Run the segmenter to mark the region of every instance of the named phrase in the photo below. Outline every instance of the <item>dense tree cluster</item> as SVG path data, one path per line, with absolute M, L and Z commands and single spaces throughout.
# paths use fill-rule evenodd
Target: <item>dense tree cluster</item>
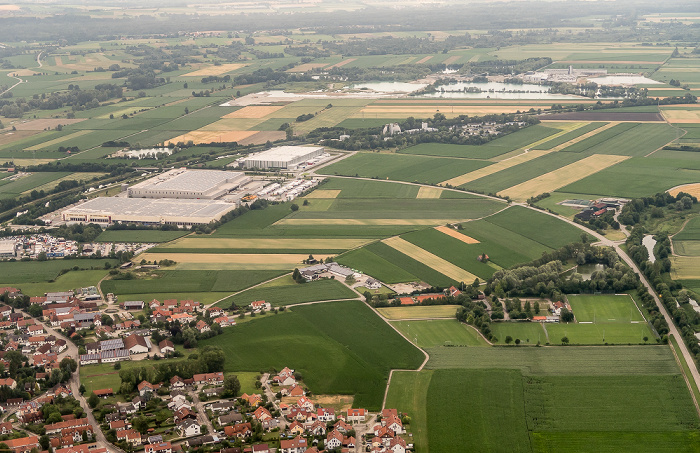
M 698 202 L 697 198 L 685 192 L 679 192 L 675 197 L 667 192 L 658 193 L 651 197 L 636 198 L 625 204 L 618 218 L 621 223 L 626 225 L 633 226 L 638 224 L 649 218 L 661 218 L 665 217 L 667 211 L 683 211 L 690 210 L 694 204 Z

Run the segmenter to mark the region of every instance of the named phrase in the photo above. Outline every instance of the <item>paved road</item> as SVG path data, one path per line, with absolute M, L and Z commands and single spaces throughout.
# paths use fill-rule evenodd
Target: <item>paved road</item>
M 204 403 L 200 401 L 197 391 L 191 392 L 193 400 L 193 404 L 198 413 L 197 412 L 197 417 L 201 425 L 207 425 L 209 434 L 214 435 L 216 432 L 212 424 L 207 415 L 204 407 Z

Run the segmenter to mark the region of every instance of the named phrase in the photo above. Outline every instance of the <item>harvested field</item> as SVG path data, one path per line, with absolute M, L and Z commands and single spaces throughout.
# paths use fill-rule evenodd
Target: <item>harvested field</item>
M 442 62 L 443 64 L 448 65 L 454 63 L 460 59 L 461 57 L 460 55 L 457 55 L 449 57 Z
M 425 63 L 432 58 L 434 57 L 432 56 L 427 56 L 417 61 L 416 64 L 421 64 Z
M 283 239 L 269 238 L 242 239 L 236 238 L 183 238 L 169 243 L 163 248 L 210 249 L 216 248 L 229 249 L 349 249 L 361 246 L 373 240 L 370 239 L 293 239 L 281 238 Z
M 11 125 L 15 127 L 17 131 L 42 131 L 48 128 L 55 129 L 59 125 L 63 125 L 63 126 L 80 122 L 86 120 L 82 118 L 74 119 L 59 118 L 61 119 L 39 119 L 23 122 L 12 123 Z
M 298 218 L 297 218 L 281 219 L 273 224 L 279 226 L 290 225 L 288 226 L 321 225 L 363 226 L 424 226 L 439 225 L 449 223 L 462 222 L 466 222 L 472 219 L 387 219 L 353 219 L 349 218 L 339 219 Z
M 434 228 L 437 230 L 452 237 L 468 244 L 477 244 L 481 242 L 471 237 L 458 232 L 454 229 L 446 226 L 439 226 Z
M 0 11 L 16 11 L 20 10 L 20 7 L 17 5 L 12 5 L 9 4 L 5 5 L 0 5 Z
M 81 130 L 70 134 L 59 137 L 55 139 L 50 140 L 24 149 L 31 151 L 45 148 L 65 142 L 90 133 L 95 131 L 89 130 Z
M 550 192 L 576 181 L 580 180 L 597 172 L 630 158 L 629 156 L 607 155 L 595 154 L 568 165 L 525 182 L 501 191 L 500 195 L 506 195 L 517 200 L 523 200 L 546 192 Z
M 8 74 L 9 76 L 20 77 L 25 77 L 32 76 L 36 74 L 37 73 L 32 70 L 28 69 L 19 69 L 21 70 L 16 70 Z
M 617 113 L 609 112 L 568 112 L 566 113 L 552 114 L 537 116 L 542 121 L 579 121 L 602 122 L 614 121 L 619 122 L 661 122 L 665 119 L 658 113 L 644 112 L 621 112 Z
M 192 72 L 181 75 L 184 77 L 197 77 L 216 76 L 230 72 L 238 69 L 245 66 L 247 66 L 243 64 L 224 64 L 216 66 L 213 65 L 208 67 L 202 68 Z
M 356 60 L 356 58 L 349 58 L 351 59 L 347 59 L 335 64 L 329 66 L 325 69 L 330 69 L 340 67 L 352 62 Z
M 182 142 L 186 143 L 191 141 L 195 144 L 218 142 L 239 142 L 258 133 L 258 131 L 207 131 L 198 130 L 183 134 L 166 141 L 167 142 L 175 143 Z
M 416 197 L 417 198 L 436 199 L 440 199 L 443 189 L 431 187 L 421 186 Z
M 652 65 L 661 65 L 665 63 L 665 61 L 655 61 L 633 60 L 561 60 L 556 63 L 567 64 L 598 64 L 602 65 L 621 64 L 630 64 L 634 65 L 642 63 Z
M 383 243 L 408 256 L 411 257 L 438 272 L 458 282 L 473 282 L 477 277 L 473 274 L 464 270 L 453 264 L 403 239 L 399 237 L 392 237 L 382 241 Z
M 663 114 L 667 121 L 671 123 L 700 124 L 700 109 L 694 110 L 677 110 L 663 110 Z
M 318 189 L 305 196 L 305 198 L 312 199 L 335 199 L 343 190 L 330 190 Z
M 184 253 L 146 253 L 138 256 L 138 261 L 144 258 L 148 261 L 170 259 L 177 263 L 175 269 L 181 270 L 238 269 L 253 270 L 276 269 L 291 269 L 302 264 L 303 260 L 307 259 L 309 255 L 299 254 L 206 254 Z M 316 259 L 325 259 L 328 255 L 317 255 Z
M 671 277 L 675 280 L 685 279 L 686 280 L 700 280 L 700 256 L 672 256 L 671 259 L 672 266 L 671 271 Z
M 679 186 L 673 188 L 668 190 L 668 193 L 675 197 L 678 193 L 683 192 L 691 195 L 697 197 L 695 198 L 700 198 L 700 183 L 694 183 L 690 184 L 687 184 Z
M 459 115 L 478 115 L 504 113 L 514 113 L 519 110 L 521 111 L 533 108 L 540 108 L 539 106 L 525 105 L 505 105 L 499 106 L 477 105 L 452 105 L 448 106 L 439 104 L 427 105 L 414 104 L 412 105 L 382 105 L 374 103 L 364 108 L 357 114 L 352 117 L 358 118 L 399 118 L 412 116 L 419 117 L 431 116 L 439 111 L 449 117 L 455 117 Z
M 302 64 L 295 67 L 287 70 L 286 72 L 293 73 L 310 71 L 317 68 L 321 68 L 326 66 L 326 64 L 322 63 L 305 63 L 307 64 Z
M 31 136 L 40 133 L 40 131 L 36 131 L 24 130 L 22 131 L 18 130 L 0 134 L 0 146 L 14 142 Z
M 222 118 L 262 118 L 266 116 L 274 113 L 279 110 L 285 106 L 267 106 L 251 105 L 235 111 L 223 116 Z
M 274 141 L 286 138 L 286 135 L 284 131 L 251 131 L 255 133 L 253 135 L 237 141 L 239 145 L 243 145 L 243 146 L 251 144 L 255 145 L 268 143 L 266 142 L 270 141 Z
M 392 307 L 385 307 L 377 308 L 377 310 L 381 315 L 390 320 L 413 319 L 424 318 L 422 319 L 439 318 L 454 318 L 458 307 L 458 305 L 433 305 L 431 306 L 414 306 Z

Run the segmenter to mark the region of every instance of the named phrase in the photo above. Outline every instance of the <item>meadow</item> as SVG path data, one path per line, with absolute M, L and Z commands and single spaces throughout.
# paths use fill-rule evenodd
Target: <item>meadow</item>
M 108 259 L 53 259 L 46 261 L 32 261 L 0 262 L 0 282 L 9 285 L 13 285 L 21 287 L 21 283 L 39 283 L 46 282 L 50 283 L 57 278 L 59 273 L 64 270 L 71 270 L 77 267 L 77 270 L 96 270 L 105 269 L 105 265 L 108 263 L 113 267 L 119 264 L 118 260 Z
M 429 320 L 392 321 L 391 324 L 404 334 L 407 338 L 422 348 L 430 348 L 440 346 L 450 347 L 457 346 L 465 346 L 474 347 L 487 346 L 488 344 L 480 334 L 472 327 L 462 324 L 455 319 L 450 319 L 440 320 L 435 319 Z
M 410 306 L 388 307 L 381 307 L 376 309 L 381 315 L 389 320 L 413 319 L 428 318 L 454 318 L 458 307 L 457 305 L 431 305 L 427 306 Z
M 357 294 L 340 282 L 333 279 L 324 279 L 300 284 L 293 281 L 290 276 L 285 276 L 264 284 L 238 293 L 216 304 L 223 308 L 227 308 L 234 303 L 239 306 L 247 306 L 254 301 L 261 300 L 268 302 L 274 307 L 307 302 L 358 298 Z
M 111 230 L 109 231 L 104 231 L 97 237 L 96 241 L 101 242 L 131 242 L 154 243 L 168 242 L 186 235 L 190 233 L 187 231 L 168 231 L 146 230 Z
M 326 303 L 294 308 L 285 312 L 240 324 L 234 328 L 226 329 L 224 334 L 201 342 L 202 346 L 211 344 L 221 346 L 227 355 L 226 371 L 257 371 L 288 366 L 303 374 L 305 384 L 316 394 L 342 394 L 355 395 L 353 406 L 377 410 L 381 405 L 390 368 L 412 369 L 417 368 L 423 360 L 423 354 L 394 331 L 360 301 Z M 380 344 L 394 352 L 387 356 L 384 348 L 376 348 Z

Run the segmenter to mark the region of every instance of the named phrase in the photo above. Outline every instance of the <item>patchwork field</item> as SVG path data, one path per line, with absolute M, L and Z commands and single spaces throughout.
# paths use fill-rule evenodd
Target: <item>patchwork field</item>
M 227 354 L 226 371 L 257 371 L 274 367 L 288 366 L 303 374 L 305 383 L 316 394 L 343 394 L 355 396 L 353 406 L 377 411 L 381 405 L 390 368 L 415 369 L 420 365 L 424 357 L 422 353 L 407 342 L 361 302 L 348 302 L 328 303 L 294 308 L 286 312 L 247 322 L 226 330 L 224 334 L 200 343 L 220 345 Z M 380 343 L 394 352 L 388 357 L 377 347 Z

